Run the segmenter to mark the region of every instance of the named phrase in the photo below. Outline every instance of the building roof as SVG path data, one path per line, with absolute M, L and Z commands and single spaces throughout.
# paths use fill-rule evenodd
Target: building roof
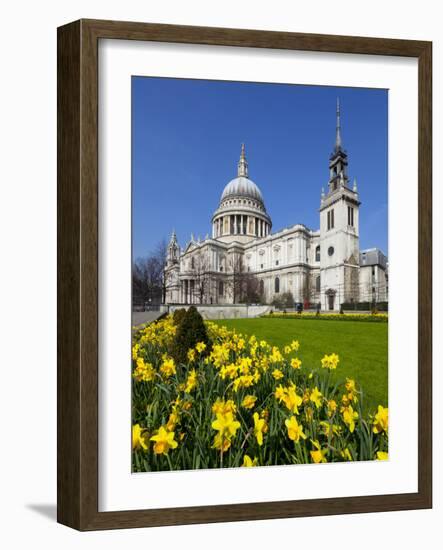
M 234 197 L 247 198 L 257 200 L 263 203 L 264 202 L 262 194 L 259 188 L 252 180 L 247 177 L 243 176 L 239 176 L 231 180 L 225 187 L 221 196 L 220 203 L 230 197 Z
M 366 266 L 379 265 L 384 268 L 388 267 L 387 266 L 387 258 L 382 251 L 377 248 L 373 248 L 365 250 L 360 252 L 360 266 L 362 267 Z

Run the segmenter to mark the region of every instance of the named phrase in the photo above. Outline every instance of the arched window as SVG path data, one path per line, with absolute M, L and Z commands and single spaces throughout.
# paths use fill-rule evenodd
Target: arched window
M 320 276 L 319 274 L 316 278 L 316 292 L 320 292 Z
M 224 285 L 223 281 L 219 281 L 219 296 L 221 296 L 222 297 L 224 293 Z
M 275 293 L 279 293 L 280 291 L 280 281 L 279 277 L 277 277 L 275 278 L 274 287 Z
M 320 261 L 320 246 L 318 245 L 315 250 L 315 261 Z
M 260 280 L 259 285 L 259 292 L 262 297 L 264 294 L 264 281 L 262 280 Z

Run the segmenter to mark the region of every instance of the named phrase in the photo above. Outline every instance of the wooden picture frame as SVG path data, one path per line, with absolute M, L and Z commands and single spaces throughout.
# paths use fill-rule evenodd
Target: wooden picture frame
M 58 522 L 80 530 L 90 530 L 325 515 L 428 508 L 432 507 L 432 374 L 431 369 L 432 347 L 432 120 L 432 46 L 431 42 L 357 37 L 321 35 L 92 20 L 80 20 L 58 28 Z M 111 512 L 98 512 L 98 189 L 98 44 L 100 39 L 116 39 L 327 52 L 413 57 L 418 59 L 419 74 L 418 165 L 419 265 L 418 450 L 418 493 L 304 500 Z

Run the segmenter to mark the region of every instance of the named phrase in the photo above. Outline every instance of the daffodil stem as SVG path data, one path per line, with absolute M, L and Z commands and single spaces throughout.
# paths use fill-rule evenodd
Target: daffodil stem
M 167 461 L 168 461 L 169 468 L 172 472 L 173 468 L 169 454 L 166 454 Z

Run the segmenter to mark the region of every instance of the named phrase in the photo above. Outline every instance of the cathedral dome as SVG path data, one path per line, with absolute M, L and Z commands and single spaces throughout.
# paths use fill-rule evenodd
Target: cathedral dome
M 259 201 L 263 203 L 263 197 L 261 192 L 257 185 L 253 181 L 247 177 L 243 176 L 238 176 L 240 177 L 235 178 L 228 183 L 224 189 L 220 201 L 222 202 L 230 197 L 236 197 L 253 199 Z
M 225 187 L 221 196 L 219 206 L 212 216 L 213 237 L 224 242 L 240 242 L 245 243 L 257 238 L 266 237 L 270 232 L 273 223 L 266 211 L 263 196 L 259 188 L 249 177 L 244 144 L 242 144 L 240 159 L 238 163 L 237 177 L 231 180 Z

